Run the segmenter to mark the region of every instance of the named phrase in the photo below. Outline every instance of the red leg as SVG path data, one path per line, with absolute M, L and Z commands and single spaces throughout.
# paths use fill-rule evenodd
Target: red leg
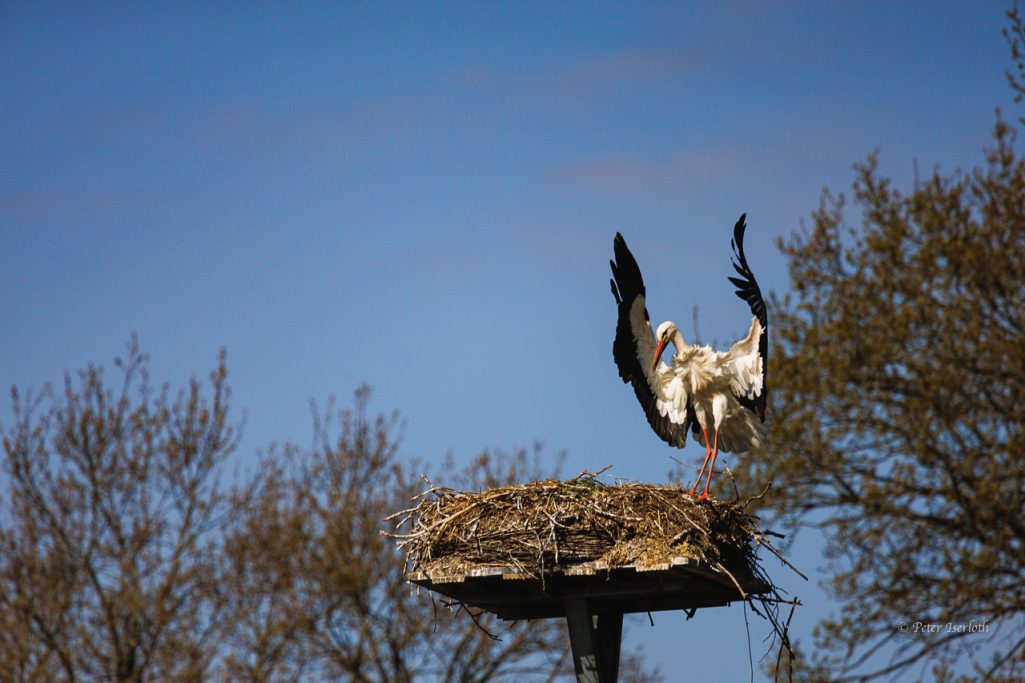
M 711 458 L 711 463 L 709 467 L 704 491 L 700 497 L 703 499 L 709 497 L 708 491 L 712 474 L 714 469 L 714 463 L 717 456 L 718 448 L 717 444 L 718 438 L 718 429 L 715 430 L 714 443 Z
M 705 459 L 700 469 L 693 486 L 689 493 L 690 495 L 694 495 L 699 484 L 702 475 L 712 453 L 712 449 L 709 444 L 707 429 L 703 427 L 702 428 L 706 444 L 706 452 Z

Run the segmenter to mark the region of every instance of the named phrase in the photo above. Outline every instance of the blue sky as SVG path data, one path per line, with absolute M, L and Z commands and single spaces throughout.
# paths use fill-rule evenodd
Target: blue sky
M 730 230 L 739 213 L 748 212 L 748 256 L 763 290 L 787 291 L 785 263 L 772 245 L 816 208 L 822 188 L 848 189 L 854 163 L 878 148 L 882 170 L 907 187 L 914 170 L 969 168 L 981 160 L 997 106 L 1017 117 L 1004 77 L 1003 3 L 533 3 L 77 4 L 13 2 L 0 8 L 0 385 L 38 386 L 90 361 L 109 364 L 136 332 L 158 378 L 178 384 L 213 367 L 219 347 L 227 347 L 237 412 L 248 415 L 242 462 L 272 441 L 310 442 L 309 399 L 348 398 L 361 381 L 374 385 L 373 408 L 406 416 L 404 452 L 434 461 L 450 451 L 461 461 L 488 447 L 511 449 L 541 440 L 549 454 L 568 450 L 566 475 L 611 464 L 614 477 L 664 480 L 671 452 L 651 433 L 629 388 L 619 382 L 610 354 L 616 312 L 608 286 L 612 236 L 622 230 L 645 274 L 652 317 L 675 319 L 692 339 L 691 310 L 697 304 L 703 340 L 730 340 L 745 333 L 751 316 L 728 284 Z M 740 608 L 706 611 L 687 624 L 680 615 L 656 615 L 656 629 L 628 622 L 629 633 L 667 673 L 678 667 L 724 681 L 748 675 Z M 832 610 L 815 588 L 792 584 L 809 605 L 796 619 L 805 638 L 816 616 Z M 813 538 L 798 546 L 797 564 L 810 571 L 825 563 Z M 738 661 L 701 661 L 700 653 L 722 651 L 728 642 Z M 681 457 L 697 459 L 702 450 L 692 444 Z

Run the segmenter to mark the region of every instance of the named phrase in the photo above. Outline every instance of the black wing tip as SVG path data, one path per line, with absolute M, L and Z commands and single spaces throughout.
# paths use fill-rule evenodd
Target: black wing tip
M 635 258 L 629 249 L 621 233 L 617 232 L 614 241 L 614 260 L 610 260 L 613 276 L 619 291 L 620 297 L 623 301 L 632 301 L 635 296 L 645 294 L 643 278 Z
M 626 243 L 625 239 L 620 232 L 617 232 L 614 241 L 614 252 L 617 262 L 622 262 L 624 253 L 632 255 Z
M 736 295 L 750 305 L 753 314 L 757 316 L 765 329 L 768 323 L 765 304 L 762 298 L 760 288 L 747 262 L 743 241 L 746 228 L 746 212 L 743 212 L 734 227 L 734 236 L 731 243 L 735 259 L 731 259 L 731 263 L 739 278 L 727 276 L 728 281 L 736 287 Z
M 743 260 L 743 240 L 746 229 L 746 212 L 743 212 L 735 224 L 733 232 L 734 234 L 731 244 L 735 253 L 740 258 Z
M 744 231 L 746 228 L 746 212 L 743 212 L 737 221 L 734 226 L 734 233 L 737 234 L 738 233 L 742 236 Z

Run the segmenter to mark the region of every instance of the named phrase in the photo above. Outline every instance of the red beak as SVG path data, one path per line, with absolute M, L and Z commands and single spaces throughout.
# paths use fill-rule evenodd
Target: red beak
M 652 365 L 652 371 L 654 371 L 657 367 L 661 356 L 667 344 L 666 340 L 660 339 L 657 344 L 655 353 Z

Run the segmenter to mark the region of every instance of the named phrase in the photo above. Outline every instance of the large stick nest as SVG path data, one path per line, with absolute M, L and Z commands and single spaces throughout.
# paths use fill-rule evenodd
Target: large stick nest
M 698 559 L 746 584 L 758 574 L 755 550 L 765 536 L 742 503 L 693 497 L 678 485 L 657 485 L 634 483 L 607 485 L 586 473 L 567 481 L 548 480 L 473 493 L 431 486 L 415 507 L 392 516 L 411 526 L 409 533 L 397 535 L 413 572 L 452 575 L 486 567 L 511 567 L 543 579 L 546 572 L 586 563 L 602 568 L 667 566 L 675 556 Z
M 545 574 L 587 564 L 594 569 L 638 568 L 668 568 L 677 557 L 693 558 L 728 576 L 751 610 L 769 621 L 779 644 L 777 668 L 784 649 L 793 657 L 788 631 L 794 607 L 801 603 L 795 598 L 786 599 L 763 569 L 755 549 L 763 547 L 800 576 L 808 578 L 782 557 L 769 542 L 769 535 L 745 509 L 750 500 L 734 501 L 695 497 L 678 485 L 605 484 L 589 472 L 566 481 L 546 480 L 518 486 L 505 486 L 475 493 L 438 487 L 424 479 L 430 488 L 420 494 L 414 507 L 386 518 L 399 528 L 409 527 L 408 533 L 380 533 L 399 540 L 411 571 L 430 576 L 466 575 L 478 569 L 511 567 L 545 581 Z M 791 606 L 785 623 L 779 611 L 780 604 Z M 758 587 L 754 595 L 747 592 L 751 586 Z
M 465 575 L 479 568 L 510 567 L 545 581 L 546 574 L 582 565 L 611 570 L 618 567 L 653 568 L 668 567 L 676 557 L 698 559 L 728 577 L 754 613 L 768 620 L 780 644 L 777 665 L 784 649 L 793 657 L 787 630 L 799 599 L 786 599 L 764 571 L 755 550 L 761 546 L 806 580 L 803 574 L 781 556 L 768 541 L 769 535 L 745 509 L 749 501 L 727 501 L 694 497 L 677 485 L 630 483 L 610 485 L 600 482 L 595 474 L 587 472 L 567 481 L 548 480 L 473 493 L 437 487 L 426 480 L 430 488 L 415 499 L 417 505 L 388 517 L 398 528 L 409 527 L 408 533 L 381 533 L 398 540 L 412 572 L 435 576 Z M 779 605 L 790 605 L 791 611 L 784 624 Z M 747 592 L 749 586 L 760 587 L 754 595 Z

